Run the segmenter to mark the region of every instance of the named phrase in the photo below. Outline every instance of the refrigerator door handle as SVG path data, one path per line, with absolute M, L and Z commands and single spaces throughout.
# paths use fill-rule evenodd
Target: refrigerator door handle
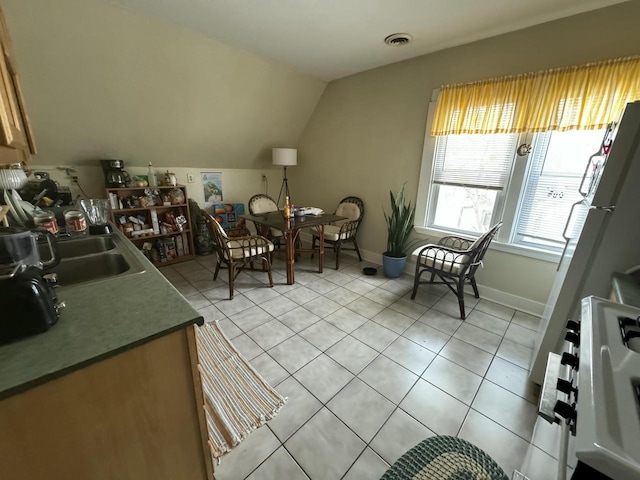
M 616 207 L 613 205 L 611 206 L 590 206 L 589 209 L 592 210 L 596 210 L 610 212 L 614 212 Z
M 592 166 L 593 159 L 601 155 L 600 150 L 599 151 L 590 156 L 585 169 L 583 176 L 579 185 L 578 192 L 581 195 L 586 198 L 592 189 L 593 179 L 595 176 L 597 168 L 597 164 L 595 169 L 593 165 Z M 594 169 L 592 178 L 588 186 L 587 191 L 583 191 L 583 187 L 588 174 L 590 169 Z
M 583 203 L 583 200 L 580 200 L 572 205 L 563 231 L 562 236 L 565 240 L 565 245 L 562 252 L 560 259 L 558 263 L 556 271 L 559 271 L 561 265 L 568 248 L 570 240 L 570 237 L 567 237 L 567 233 L 571 220 L 574 210 L 577 206 Z

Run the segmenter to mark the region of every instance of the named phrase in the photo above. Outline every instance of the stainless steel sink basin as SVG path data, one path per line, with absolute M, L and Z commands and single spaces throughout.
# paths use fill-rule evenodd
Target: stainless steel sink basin
M 54 267 L 46 271 L 58 274 L 58 284 L 62 287 L 83 283 L 106 279 L 130 271 L 131 267 L 124 257 L 124 256 L 118 253 L 105 253 L 101 254 L 64 260 Z
M 117 247 L 111 235 L 104 236 L 94 236 L 64 240 L 58 240 L 57 245 L 59 254 L 61 259 L 65 259 L 106 252 L 112 250 Z M 42 260 L 48 260 L 51 256 L 47 243 L 38 245 L 40 255 Z
M 78 286 L 83 284 L 106 281 L 124 275 L 128 275 L 145 272 L 145 267 L 133 249 L 135 248 L 128 240 L 115 233 L 106 235 L 90 236 L 69 239 L 61 238 L 57 243 L 60 258 L 60 262 L 56 265 L 46 269 L 44 273 L 56 273 L 58 278 L 58 285 L 61 287 Z M 41 244 L 39 248 L 42 262 L 48 260 L 51 256 L 47 244 Z

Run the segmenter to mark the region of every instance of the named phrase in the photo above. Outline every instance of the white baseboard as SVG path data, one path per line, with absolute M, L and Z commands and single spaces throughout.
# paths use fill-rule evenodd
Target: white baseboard
M 478 289 L 481 297 L 494 302 L 538 317 L 542 316 L 545 307 L 544 303 L 538 302 L 506 292 L 486 286 L 478 283 Z M 363 260 L 381 266 L 382 262 L 382 253 L 368 251 L 360 249 Z M 413 276 L 415 272 L 415 263 L 408 259 L 405 269 L 406 274 Z M 355 256 L 355 252 L 343 252 L 350 254 Z

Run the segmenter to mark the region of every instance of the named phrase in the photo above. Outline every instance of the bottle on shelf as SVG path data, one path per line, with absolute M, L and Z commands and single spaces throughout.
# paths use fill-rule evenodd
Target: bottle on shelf
M 153 166 L 151 162 L 149 162 L 148 171 L 148 184 L 150 187 L 154 187 L 158 186 L 157 177 L 153 168 Z
M 289 197 L 287 196 L 285 196 L 284 204 L 283 215 L 285 218 L 289 218 L 290 214 L 290 210 Z

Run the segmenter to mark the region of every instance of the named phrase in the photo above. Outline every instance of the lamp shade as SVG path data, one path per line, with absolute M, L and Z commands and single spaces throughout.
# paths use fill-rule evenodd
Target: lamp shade
M 272 161 L 273 165 L 288 166 L 292 166 L 297 165 L 297 149 L 291 148 L 272 148 Z

